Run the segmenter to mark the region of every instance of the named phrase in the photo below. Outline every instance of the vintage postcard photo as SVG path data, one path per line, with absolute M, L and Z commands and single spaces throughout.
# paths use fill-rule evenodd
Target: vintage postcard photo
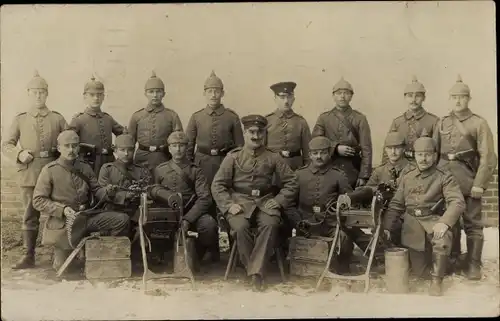
M 5 5 L 0 8 L 1 116 L 1 320 L 109 320 L 298 318 L 483 317 L 500 315 L 498 208 L 498 148 L 495 2 L 491 1 L 436 1 L 378 2 L 211 3 L 72 5 Z

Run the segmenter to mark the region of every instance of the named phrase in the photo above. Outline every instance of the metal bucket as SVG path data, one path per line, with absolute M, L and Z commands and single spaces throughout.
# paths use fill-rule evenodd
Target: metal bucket
M 408 250 L 404 248 L 393 247 L 385 250 L 385 282 L 387 289 L 388 293 L 409 293 L 409 257 Z

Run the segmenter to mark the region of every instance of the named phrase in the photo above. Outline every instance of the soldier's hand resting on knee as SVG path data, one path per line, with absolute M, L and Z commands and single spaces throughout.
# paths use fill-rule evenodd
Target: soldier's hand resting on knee
M 232 204 L 229 209 L 228 212 L 233 215 L 235 215 L 241 212 L 242 211 L 242 207 L 238 204 Z
M 443 223 L 436 223 L 433 227 L 433 237 L 434 239 L 438 239 L 442 238 L 449 228 L 448 225 L 447 225 Z
M 268 200 L 267 200 L 264 205 L 265 208 L 270 209 L 276 209 L 280 207 L 280 206 L 276 201 L 276 200 L 272 198 Z

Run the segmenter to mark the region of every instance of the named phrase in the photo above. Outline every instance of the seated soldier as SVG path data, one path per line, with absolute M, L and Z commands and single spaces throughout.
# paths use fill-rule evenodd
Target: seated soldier
M 309 141 L 309 153 L 310 163 L 296 171 L 299 184 L 298 202 L 297 206 L 286 209 L 286 213 L 290 221 L 294 222 L 297 231 L 297 235 L 303 235 L 307 237 L 311 235 L 329 237 L 333 238 L 335 233 L 336 221 L 336 217 L 325 217 L 325 205 L 331 201 L 336 201 L 339 195 L 353 191 L 344 173 L 333 166 L 331 158 L 332 149 L 330 140 L 323 136 L 318 136 Z M 354 246 L 351 239 L 346 231 L 341 230 L 340 239 L 340 251 L 336 258 L 338 263 L 336 269 L 336 273 L 345 273 L 349 272 L 349 265 Z
M 442 295 L 442 282 L 450 254 L 453 236 L 451 230 L 465 209 L 465 203 L 458 184 L 452 175 L 448 172 L 444 172 L 436 167 L 437 156 L 435 140 L 428 137 L 419 137 L 414 144 L 416 167 L 403 176 L 396 192 L 388 207 L 384 221 L 384 234 L 389 237 L 394 224 L 403 214 L 403 221 L 401 239 L 402 245 L 409 248 L 409 254 L 411 271 L 419 277 L 425 277 L 428 271 L 428 266 L 432 263 L 431 274 L 432 278 L 429 295 Z M 432 257 L 432 262 L 428 261 L 429 253 Z
M 388 161 L 384 164 L 374 169 L 370 177 L 366 186 L 372 188 L 374 191 L 384 186 L 384 193 L 389 188 L 389 195 L 386 194 L 389 202 L 397 188 L 398 183 L 402 176 L 414 167 L 404 156 L 405 146 L 404 138 L 398 131 L 390 131 L 386 137 L 385 144 L 385 154 L 388 158 Z M 393 227 L 391 238 L 392 242 L 396 245 L 400 245 L 401 234 L 401 221 L 396 221 Z
M 247 275 L 252 277 L 253 290 L 259 291 L 263 290 L 263 280 L 264 268 L 273 253 L 277 242 L 278 230 L 281 223 L 281 210 L 289 207 L 296 195 L 298 187 L 296 176 L 280 155 L 271 151 L 264 146 L 264 138 L 266 131 L 267 119 L 260 115 L 250 115 L 242 118 L 244 130 L 244 146 L 233 150 L 227 154 L 214 178 L 211 189 L 216 204 L 234 232 L 240 260 L 246 269 Z M 272 187 L 273 175 L 277 175 L 282 187 L 275 195 Z M 250 230 L 256 223 L 257 229 L 256 235 Z
M 177 131 L 170 134 L 167 141 L 169 151 L 172 156 L 172 159 L 157 166 L 153 171 L 154 183 L 173 192 L 182 194 L 185 214 L 182 218 L 181 226 L 186 233 L 189 229 L 198 233 L 196 245 L 198 256 L 201 262 L 206 252 L 210 252 L 212 261 L 219 261 L 218 240 L 218 226 L 216 220 L 209 213 L 212 202 L 209 185 L 200 168 L 188 160 L 186 151 L 188 142 L 187 136 L 181 131 Z M 153 188 L 152 194 L 159 194 Z
M 59 134 L 57 141 L 60 154 L 59 158 L 43 167 L 36 184 L 33 196 L 33 205 L 35 209 L 49 216 L 46 223 L 42 239 L 42 245 L 55 245 L 53 266 L 57 271 L 64 262 L 75 244 L 71 245 L 66 230 L 66 222 L 75 222 L 79 212 L 90 208 L 92 204 L 92 198 L 94 194 L 99 199 L 107 199 L 107 188 L 103 188 L 98 185 L 97 180 L 91 167 L 77 159 L 79 152 L 79 137 L 73 130 L 67 130 Z M 101 232 L 111 236 L 127 235 L 129 227 L 129 217 L 124 213 L 105 211 L 78 220 L 82 226 L 75 227 L 80 231 L 81 238 L 93 232 Z

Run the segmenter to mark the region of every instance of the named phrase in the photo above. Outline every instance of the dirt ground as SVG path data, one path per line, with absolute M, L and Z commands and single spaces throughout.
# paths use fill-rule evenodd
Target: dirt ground
M 57 281 L 50 267 L 51 250 L 43 246 L 37 249 L 37 268 L 29 271 L 12 271 L 9 266 L 21 256 L 22 248 L 17 219 L 2 217 L 2 281 L 1 286 L 2 320 L 99 320 L 182 319 L 264 318 L 347 317 L 406 317 L 429 316 L 499 316 L 500 306 L 499 267 L 499 241 L 497 228 L 485 229 L 486 239 L 484 253 L 484 278 L 477 282 L 470 281 L 457 274 L 445 279 L 445 297 L 428 297 L 426 281 L 412 281 L 410 294 L 398 295 L 386 293 L 383 275 L 378 275 L 372 282 L 369 293 L 363 294 L 363 285 L 359 282 L 335 281 L 327 282 L 318 293 L 314 291 L 315 280 L 292 277 L 285 283 L 280 283 L 277 270 L 272 270 L 267 280 L 267 288 L 264 293 L 255 293 L 250 290 L 242 270 L 238 268 L 229 281 L 223 281 L 226 256 L 219 265 L 213 265 L 203 270 L 197 277 L 196 289 L 192 289 L 190 283 L 180 280 L 157 280 L 148 282 L 149 290 L 147 294 L 142 291 L 140 276 L 126 280 L 102 282 L 89 281 L 84 279 Z

